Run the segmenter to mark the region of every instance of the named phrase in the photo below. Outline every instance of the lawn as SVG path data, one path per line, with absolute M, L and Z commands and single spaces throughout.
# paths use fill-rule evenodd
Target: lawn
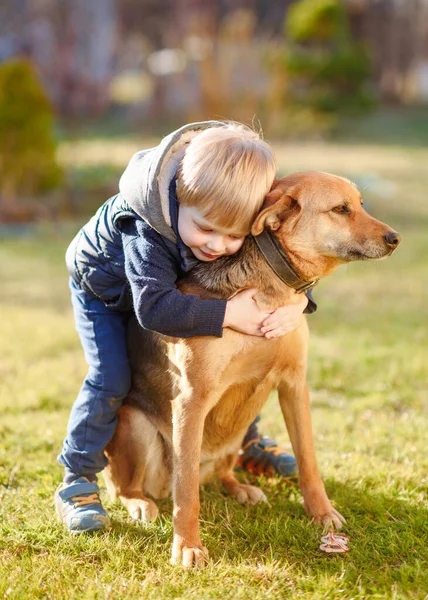
M 384 262 L 349 265 L 321 283 L 315 291 L 319 312 L 309 317 L 311 329 L 309 380 L 312 395 L 313 421 L 319 465 L 333 503 L 346 518 L 345 533 L 350 536 L 350 552 L 345 555 L 326 555 L 319 550 L 321 530 L 305 516 L 297 486 L 276 479 L 259 481 L 269 499 L 269 506 L 242 507 L 226 496 L 215 481 L 201 491 L 202 536 L 212 558 L 206 570 L 189 572 L 168 565 L 172 533 L 170 500 L 160 502 L 161 520 L 146 527 L 131 522 L 124 508 L 103 497 L 113 520 L 113 528 L 106 534 L 71 537 L 54 518 L 53 493 L 62 476 L 57 460 L 70 408 L 85 373 L 84 359 L 73 327 L 63 255 L 76 224 L 47 225 L 22 238 L 10 237 L 0 242 L 0 569 L 0 596 L 7 598 L 89 599 L 180 598 L 214 599 L 309 598 L 427 598 L 428 590 L 427 428 L 428 334 L 427 304 L 428 206 L 426 200 L 428 151 L 424 147 L 362 144 L 336 144 L 283 145 L 275 147 L 282 173 L 313 168 L 347 175 L 361 184 L 369 211 L 403 233 L 403 241 L 396 254 Z M 145 144 L 140 139 L 82 143 L 73 155 L 71 141 L 63 152 L 69 161 L 87 160 L 122 167 L 131 153 Z M 262 413 L 262 430 L 290 447 L 274 393 Z

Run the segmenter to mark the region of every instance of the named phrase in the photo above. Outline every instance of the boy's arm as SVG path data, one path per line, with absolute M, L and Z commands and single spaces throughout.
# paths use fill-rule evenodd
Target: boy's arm
M 183 338 L 202 335 L 221 337 L 227 300 L 210 300 L 202 299 L 195 295 L 182 294 L 176 287 L 178 265 L 176 259 L 168 250 L 161 236 L 144 222 L 129 222 L 122 229 L 126 274 L 130 283 L 136 316 L 141 326 L 165 335 Z

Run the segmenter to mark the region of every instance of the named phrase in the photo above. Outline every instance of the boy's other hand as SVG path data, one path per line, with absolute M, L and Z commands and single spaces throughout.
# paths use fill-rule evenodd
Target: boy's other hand
M 265 319 L 262 324 L 261 333 L 267 338 L 276 338 L 287 334 L 295 330 L 299 325 L 301 321 L 303 312 L 308 304 L 308 298 L 303 294 L 300 302 L 297 304 L 280 307 L 278 308 Z
M 259 290 L 252 288 L 237 293 L 234 297 L 230 299 L 227 303 L 223 327 L 228 327 L 240 332 L 251 335 L 259 336 L 263 336 L 261 329 L 263 323 L 271 313 L 259 308 L 254 298 Z

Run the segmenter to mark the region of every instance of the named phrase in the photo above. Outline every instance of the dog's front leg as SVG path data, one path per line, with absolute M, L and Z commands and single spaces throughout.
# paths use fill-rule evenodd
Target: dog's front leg
M 199 477 L 201 448 L 205 418 L 207 411 L 207 403 L 195 394 L 188 391 L 178 395 L 173 402 L 173 493 L 174 509 L 173 513 L 174 535 L 171 563 L 176 564 L 181 562 L 184 567 L 188 568 L 194 565 L 203 566 L 206 562 L 208 555 L 206 550 L 202 545 L 199 532 Z
M 282 382 L 278 388 L 279 400 L 298 465 L 299 475 L 299 483 L 303 498 L 306 512 L 311 515 L 314 521 L 327 527 L 331 525 L 340 528 L 345 520 L 341 514 L 333 508 L 327 495 L 317 466 L 311 420 L 308 388 L 304 374 Z

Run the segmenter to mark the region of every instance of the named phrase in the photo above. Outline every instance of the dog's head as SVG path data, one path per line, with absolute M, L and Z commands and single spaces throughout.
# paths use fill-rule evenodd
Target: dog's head
M 252 235 L 257 236 L 267 227 L 281 244 L 293 262 L 298 261 L 301 270 L 302 264 L 308 265 L 303 274 L 319 277 L 325 276 L 342 263 L 357 260 L 381 259 L 391 254 L 400 242 L 401 236 L 387 225 L 371 217 L 364 209 L 361 195 L 356 185 L 344 178 L 327 173 L 317 172 L 297 173 L 275 181 L 252 228 Z

